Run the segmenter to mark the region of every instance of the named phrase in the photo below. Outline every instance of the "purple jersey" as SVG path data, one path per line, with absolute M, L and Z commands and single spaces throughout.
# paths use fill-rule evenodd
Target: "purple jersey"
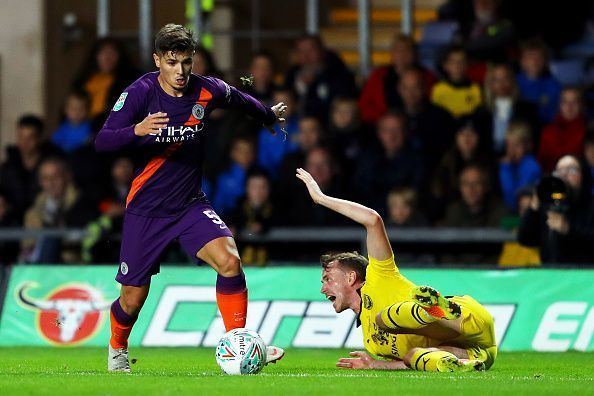
M 106 122 L 96 137 L 95 144 L 97 151 L 116 151 L 120 149 L 141 146 L 145 159 L 136 172 L 126 204 L 126 210 L 135 214 L 152 217 L 165 217 L 177 214 L 195 202 L 206 202 L 206 197 L 201 190 L 202 178 L 203 144 L 208 127 L 207 122 L 209 113 L 217 108 L 236 108 L 268 125 L 275 123 L 276 117 L 272 110 L 247 94 L 243 93 L 219 79 L 191 74 L 186 93 L 180 97 L 169 96 L 161 87 L 157 79 L 159 72 L 152 72 L 145 75 L 129 86 L 122 94 L 114 106 Z M 134 126 L 151 113 L 166 112 L 169 119 L 167 127 L 161 129 L 158 134 L 139 137 L 134 134 Z

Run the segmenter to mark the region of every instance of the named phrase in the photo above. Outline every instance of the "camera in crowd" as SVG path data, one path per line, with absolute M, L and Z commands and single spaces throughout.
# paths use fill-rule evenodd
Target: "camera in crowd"
M 538 182 L 536 189 L 537 195 L 542 206 L 545 211 L 551 211 L 559 213 L 567 213 L 569 209 L 569 190 L 565 182 L 560 178 L 553 176 L 545 176 Z

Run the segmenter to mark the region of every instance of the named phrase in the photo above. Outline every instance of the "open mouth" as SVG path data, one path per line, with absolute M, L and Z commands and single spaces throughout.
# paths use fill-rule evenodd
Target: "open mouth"
M 334 302 L 336 299 L 336 297 L 332 295 L 328 295 L 327 298 L 329 301 Z
M 178 85 L 185 85 L 186 81 L 186 79 L 182 77 L 177 77 L 179 78 L 175 78 L 177 79 L 175 80 Z

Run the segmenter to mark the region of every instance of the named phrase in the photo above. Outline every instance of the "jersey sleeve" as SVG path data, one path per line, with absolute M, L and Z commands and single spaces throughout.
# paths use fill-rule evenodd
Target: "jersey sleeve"
M 220 92 L 221 97 L 220 98 L 219 106 L 223 108 L 231 108 L 239 110 L 260 121 L 265 125 L 272 125 L 276 120 L 276 116 L 272 110 L 250 95 L 241 91 L 234 87 L 219 79 L 213 79 Z
M 117 151 L 133 143 L 137 138 L 134 132 L 135 125 L 144 119 L 144 107 L 147 89 L 139 84 L 137 85 L 133 84 L 122 93 L 112 109 L 104 125 L 97 135 L 95 142 L 95 147 L 97 151 L 102 152 Z
M 400 273 L 396 264 L 394 256 L 393 254 L 392 257 L 388 259 L 384 260 L 378 260 L 370 256 L 369 257 L 369 263 L 367 269 L 367 277 L 371 276 L 381 278 L 391 278 L 396 276 Z

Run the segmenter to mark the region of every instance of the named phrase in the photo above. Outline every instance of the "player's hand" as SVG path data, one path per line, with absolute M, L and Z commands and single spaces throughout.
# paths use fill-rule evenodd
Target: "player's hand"
M 313 201 L 318 205 L 324 196 L 324 195 L 317 183 L 313 178 L 310 173 L 299 167 L 296 171 L 296 177 L 303 181 L 306 186 L 311 197 Z
M 349 369 L 374 369 L 375 367 L 376 359 L 372 358 L 367 352 L 361 351 L 353 351 L 348 354 L 353 357 L 349 358 L 341 358 L 336 364 L 337 367 Z
M 287 109 L 287 107 L 283 102 L 279 102 L 279 103 L 271 107 L 271 109 L 275 115 L 276 119 L 275 123 L 277 122 L 281 124 L 285 122 L 285 120 L 284 115 Z M 273 124 L 269 125 L 264 126 L 275 136 L 276 132 L 273 127 L 275 125 Z
M 160 134 L 160 128 L 164 128 L 167 127 L 167 123 L 169 120 L 167 113 L 161 112 L 148 115 L 143 121 L 135 125 L 134 132 L 136 136 L 144 136 L 150 134 Z
M 563 235 L 568 234 L 569 230 L 569 223 L 567 219 L 563 214 L 557 212 L 549 211 L 547 213 L 547 220 L 546 222 L 549 229 L 557 232 Z

